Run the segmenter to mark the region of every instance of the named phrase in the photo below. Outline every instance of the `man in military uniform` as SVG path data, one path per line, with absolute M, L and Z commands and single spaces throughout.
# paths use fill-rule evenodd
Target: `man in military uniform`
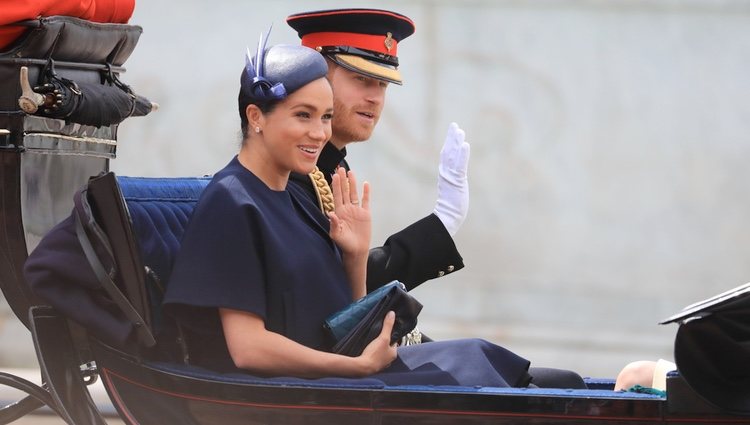
M 289 16 L 286 21 L 300 36 L 302 44 L 317 50 L 327 58 L 329 66 L 328 79 L 333 87 L 334 103 L 333 134 L 320 155 L 317 166 L 322 174 L 318 178 L 292 174 L 289 182 L 302 185 L 308 189 L 311 197 L 325 210 L 325 197 L 316 188 L 325 188 L 320 179 L 325 178 L 330 183 L 330 177 L 338 166 L 350 167 L 345 160 L 347 144 L 369 139 L 383 108 L 386 89 L 390 83 L 402 85 L 397 56 L 398 43 L 414 33 L 415 27 L 409 18 L 394 12 L 374 9 L 337 9 L 302 13 Z M 455 124 L 451 124 L 441 153 L 438 182 L 438 199 L 433 213 L 388 238 L 384 246 L 371 249 L 368 264 L 367 286 L 369 291 L 397 278 L 411 289 L 426 281 L 461 269 L 464 265 L 452 238 L 465 218 L 469 201 L 467 175 L 469 145 L 464 140 L 464 133 Z M 564 388 L 587 388 L 582 378 L 574 372 L 560 369 L 533 367 L 529 371 L 534 386 Z
M 347 144 L 369 139 L 383 109 L 386 89 L 390 83 L 402 85 L 402 80 L 398 68 L 397 50 L 400 42 L 415 32 L 414 23 L 407 17 L 391 11 L 372 9 L 338 9 L 295 14 L 287 18 L 287 22 L 300 36 L 302 44 L 317 50 L 328 59 L 329 69 L 328 78 L 334 91 L 334 116 L 332 124 L 333 134 L 321 153 L 317 163 L 319 182 L 314 177 L 293 174 L 289 182 L 303 185 L 325 211 L 326 185 L 321 182 L 324 177 L 330 185 L 331 176 L 339 165 L 350 169 L 345 159 Z M 426 281 L 462 269 L 463 261 L 452 238 L 465 218 L 468 209 L 469 193 L 466 173 L 469 155 L 469 145 L 464 140 L 464 132 L 455 124 L 451 124 L 441 154 L 438 183 L 439 194 L 433 213 L 389 237 L 383 246 L 371 249 L 368 261 L 367 286 L 370 291 L 392 280 L 399 280 L 411 289 Z

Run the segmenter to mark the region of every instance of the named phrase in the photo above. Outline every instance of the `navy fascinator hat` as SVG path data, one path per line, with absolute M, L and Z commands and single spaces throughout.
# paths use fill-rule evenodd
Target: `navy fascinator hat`
M 323 56 L 313 49 L 298 45 L 277 45 L 266 48 L 267 37 L 261 36 L 255 56 L 251 58 L 248 50 L 245 67 L 240 78 L 240 108 L 252 103 L 260 106 L 283 99 L 298 89 L 311 82 L 327 75 L 328 66 Z

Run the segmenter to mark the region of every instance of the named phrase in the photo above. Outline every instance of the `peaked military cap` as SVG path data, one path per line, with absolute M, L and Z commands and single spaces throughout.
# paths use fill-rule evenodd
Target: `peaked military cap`
M 286 21 L 299 35 L 302 45 L 315 49 L 342 67 L 373 78 L 402 85 L 402 80 L 398 67 L 397 49 L 400 42 L 415 32 L 415 26 L 411 19 L 395 12 L 377 9 L 334 9 L 300 13 L 289 16 Z

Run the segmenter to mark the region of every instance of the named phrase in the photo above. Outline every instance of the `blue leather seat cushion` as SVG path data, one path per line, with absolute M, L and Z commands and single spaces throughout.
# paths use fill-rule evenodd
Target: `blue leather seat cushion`
M 119 176 L 118 181 L 130 214 L 134 231 L 139 244 L 143 263 L 155 271 L 160 280 L 164 283 L 168 281 L 171 268 L 183 234 L 194 207 L 203 190 L 211 178 L 180 177 L 176 178 L 156 178 Z

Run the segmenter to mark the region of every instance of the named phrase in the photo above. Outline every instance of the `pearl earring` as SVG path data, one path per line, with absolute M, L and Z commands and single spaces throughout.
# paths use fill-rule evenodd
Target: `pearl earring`
M 255 127 L 255 131 L 256 133 L 260 133 L 261 129 L 260 131 L 260 127 Z

